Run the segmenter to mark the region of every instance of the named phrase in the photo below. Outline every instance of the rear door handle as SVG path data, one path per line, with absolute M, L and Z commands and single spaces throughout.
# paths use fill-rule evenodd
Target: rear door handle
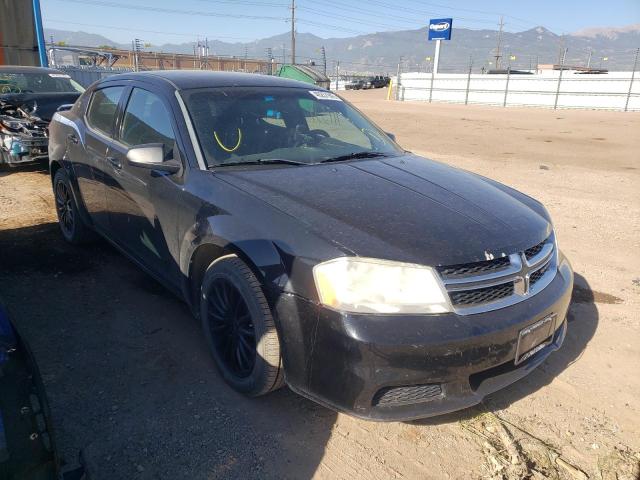
M 78 138 L 73 134 L 68 134 L 67 137 L 67 139 L 71 142 L 75 144 L 78 144 Z
M 106 159 L 113 167 L 119 170 L 122 168 L 122 164 L 120 160 L 114 157 L 109 157 L 109 155 Z

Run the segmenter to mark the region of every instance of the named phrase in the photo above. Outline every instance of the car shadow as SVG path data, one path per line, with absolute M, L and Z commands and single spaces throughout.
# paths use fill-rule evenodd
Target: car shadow
M 38 162 L 22 165 L 14 165 L 10 166 L 6 164 L 0 164 L 0 178 L 11 175 L 12 174 L 24 172 L 32 172 L 45 174 L 49 175 L 48 167 L 48 163 Z
M 312 479 L 320 466 L 337 414 L 291 392 L 287 387 L 261 398 L 246 398 L 229 388 L 215 369 L 198 322 L 192 316 L 188 307 L 103 241 L 81 248 L 64 243 L 56 223 L 50 223 L 0 231 L 0 290 L 3 302 L 11 309 L 37 360 L 49 398 L 59 449 L 72 463 L 80 450 L 93 479 L 134 478 L 167 479 L 253 478 Z
M 552 354 L 537 368 L 526 377 L 507 387 L 486 397 L 481 405 L 473 407 L 457 412 L 441 416 L 414 421 L 412 424 L 427 425 L 437 425 L 457 422 L 472 418 L 484 410 L 494 411 L 503 409 L 549 384 L 568 367 L 579 359 L 588 344 L 595 334 L 599 321 L 599 315 L 596 303 L 596 297 L 608 298 L 608 295 L 592 291 L 586 278 L 578 274 L 574 274 L 574 287 L 570 306 L 567 317 L 568 321 L 567 335 L 561 348 Z

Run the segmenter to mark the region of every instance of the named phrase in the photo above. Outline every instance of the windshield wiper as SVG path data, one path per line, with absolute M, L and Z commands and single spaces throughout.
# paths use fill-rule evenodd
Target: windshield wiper
M 212 168 L 216 168 L 232 166 L 255 165 L 283 164 L 290 165 L 310 165 L 307 163 L 294 160 L 274 158 L 261 158 L 261 159 L 246 161 L 241 161 L 226 163 L 218 164 L 211 167 Z
M 326 163 L 342 161 L 354 159 L 374 158 L 381 157 L 385 157 L 389 155 L 378 152 L 368 152 L 364 151 L 362 152 L 356 152 L 340 156 L 330 158 L 322 160 L 317 163 Z

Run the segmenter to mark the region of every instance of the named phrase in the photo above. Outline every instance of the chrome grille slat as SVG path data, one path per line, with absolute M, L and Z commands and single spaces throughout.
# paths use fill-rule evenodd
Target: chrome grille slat
M 456 313 L 466 315 L 494 310 L 515 304 L 541 291 L 554 279 L 557 269 L 557 256 L 553 234 L 544 241 L 526 250 L 493 260 L 471 263 L 471 268 L 466 268 L 464 264 L 438 267 L 438 271 L 449 296 L 453 308 Z M 464 272 L 464 275 L 454 274 L 450 272 Z M 481 272 L 469 275 L 469 271 Z M 483 264 L 479 269 L 477 264 Z M 490 264 L 496 262 L 495 266 Z

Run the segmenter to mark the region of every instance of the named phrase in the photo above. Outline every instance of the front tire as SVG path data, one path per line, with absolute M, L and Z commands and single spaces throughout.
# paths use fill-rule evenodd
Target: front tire
M 54 175 L 53 186 L 56 210 L 60 229 L 65 240 L 73 244 L 82 244 L 91 242 L 95 237 L 93 231 L 84 223 L 79 214 L 78 207 L 72 192 L 72 188 L 67 173 L 63 168 L 59 168 Z
M 260 396 L 280 388 L 284 384 L 283 377 L 280 342 L 273 318 L 259 281 L 248 266 L 234 254 L 220 258 L 212 263 L 206 271 L 201 288 L 200 311 L 203 330 L 216 365 L 227 383 L 236 390 L 249 396 Z

